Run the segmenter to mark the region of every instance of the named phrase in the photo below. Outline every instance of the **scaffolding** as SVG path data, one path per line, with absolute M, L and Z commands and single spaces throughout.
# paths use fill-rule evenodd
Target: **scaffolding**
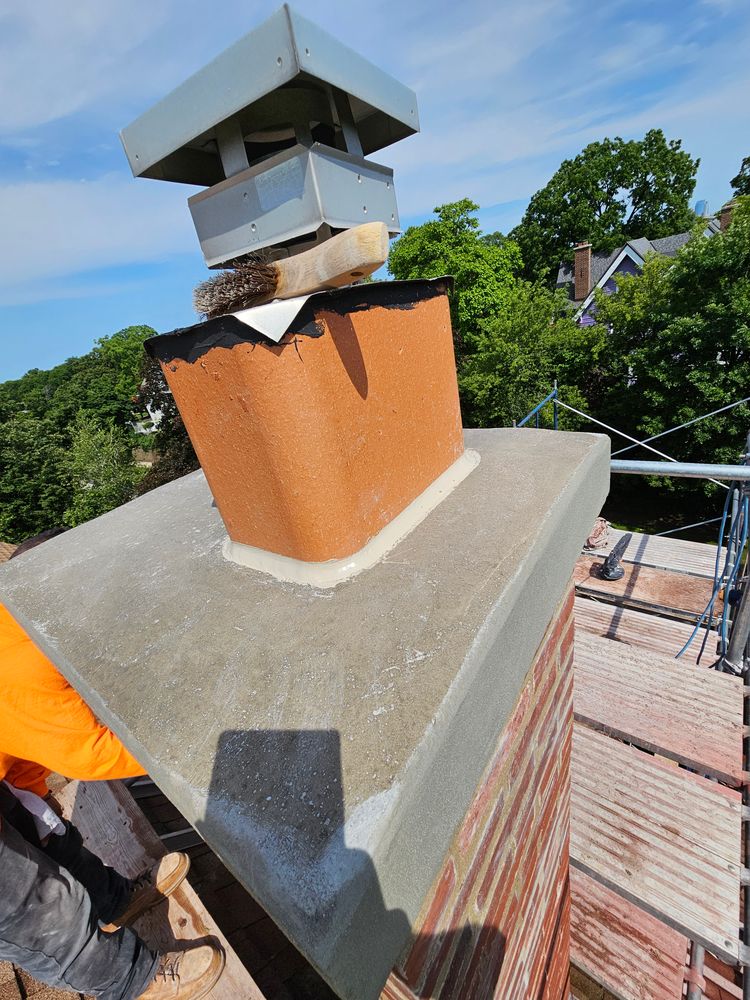
M 641 440 L 603 422 L 561 400 L 556 382 L 552 391 L 514 426 L 523 428 L 533 423 L 538 429 L 544 408 L 552 407 L 552 429 L 559 430 L 559 408 L 564 409 L 630 442 L 612 454 L 611 471 L 618 474 L 683 477 L 708 479 L 726 491 L 722 514 L 717 517 L 671 529 L 668 534 L 719 522 L 719 532 L 709 599 L 681 647 L 674 655 L 676 659 L 684 658 L 702 630 L 703 636 L 699 651 L 693 661 L 698 665 L 711 635 L 717 639 L 716 657 L 710 669 L 742 679 L 744 696 L 742 700 L 742 818 L 741 829 L 742 867 L 739 880 L 742 918 L 735 962 L 742 970 L 742 1000 L 750 1000 L 750 827 L 750 792 L 745 776 L 750 770 L 750 747 L 747 734 L 750 730 L 750 582 L 748 547 L 750 524 L 750 435 L 739 465 L 726 465 L 681 462 L 653 446 L 652 442 L 749 401 L 747 397 Z M 707 941 L 693 940 L 685 979 L 687 1000 L 700 1000 L 704 995 L 705 982 L 703 976 Z M 663 461 L 639 461 L 615 457 L 641 446 Z M 628 544 L 626 535 L 617 545 L 624 550 Z M 608 735 L 614 734 L 612 724 Z

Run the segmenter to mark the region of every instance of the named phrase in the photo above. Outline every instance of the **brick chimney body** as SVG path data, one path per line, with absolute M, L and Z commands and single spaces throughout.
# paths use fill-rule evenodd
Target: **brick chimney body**
M 574 258 L 574 296 L 576 301 L 580 301 L 586 298 L 591 290 L 591 253 L 592 245 L 587 242 L 582 242 L 575 245 Z
M 731 201 L 724 205 L 720 210 L 719 217 L 720 230 L 723 232 L 728 228 L 731 223 L 734 209 L 735 207 L 735 202 Z

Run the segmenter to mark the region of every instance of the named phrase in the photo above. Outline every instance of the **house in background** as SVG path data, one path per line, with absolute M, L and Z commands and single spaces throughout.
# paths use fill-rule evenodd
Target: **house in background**
M 691 237 L 691 231 L 681 233 L 653 240 L 642 238 L 635 239 L 609 253 L 592 253 L 592 245 L 586 241 L 575 245 L 573 265 L 566 261 L 560 266 L 555 287 L 566 289 L 572 301 L 577 307 L 576 318 L 581 325 L 592 325 L 595 321 L 595 291 L 601 287 L 608 295 L 617 291 L 617 276 L 638 274 L 642 271 L 647 253 L 655 253 L 668 257 L 675 257 L 680 249 Z M 731 220 L 733 204 L 729 203 L 722 208 L 718 218 L 707 218 L 704 232 L 708 237 L 726 228 Z

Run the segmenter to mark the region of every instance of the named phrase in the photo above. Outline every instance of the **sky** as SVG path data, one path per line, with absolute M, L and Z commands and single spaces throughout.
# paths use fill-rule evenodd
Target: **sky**
M 747 0 L 601 0 L 462 0 L 385 0 L 367 5 L 341 0 L 299 0 L 292 6 L 417 92 L 422 132 L 371 157 L 393 167 L 402 226 L 423 222 L 436 205 L 468 196 L 480 204 L 483 229 L 509 231 L 520 219 L 530 196 L 550 178 L 561 161 L 603 136 L 639 137 L 656 126 L 701 160 L 695 195 L 716 210 L 731 194 L 729 182 L 750 150 L 750 4 Z M 207 276 L 186 202 L 196 188 L 132 177 L 119 140 L 119 130 L 275 10 L 280 3 L 257 0 L 226 0 L 212 7 L 196 0 L 39 0 L 0 0 L 0 380 L 18 377 L 30 368 L 47 368 L 90 349 L 96 339 L 132 324 L 149 324 L 162 333 L 196 321 L 191 302 L 193 285 Z

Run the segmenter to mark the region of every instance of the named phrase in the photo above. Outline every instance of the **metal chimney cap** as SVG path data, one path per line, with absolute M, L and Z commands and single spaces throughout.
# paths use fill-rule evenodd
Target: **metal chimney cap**
M 317 122 L 319 110 L 330 106 L 329 95 L 341 92 L 347 96 L 364 156 L 419 131 L 416 94 L 285 4 L 282 8 L 122 130 L 121 138 L 133 175 L 206 186 L 214 185 L 226 177 L 216 140 L 217 127 L 229 122 L 238 122 L 245 137 L 271 126 L 289 126 L 290 107 L 305 122 Z M 270 130 L 269 143 L 278 138 Z

